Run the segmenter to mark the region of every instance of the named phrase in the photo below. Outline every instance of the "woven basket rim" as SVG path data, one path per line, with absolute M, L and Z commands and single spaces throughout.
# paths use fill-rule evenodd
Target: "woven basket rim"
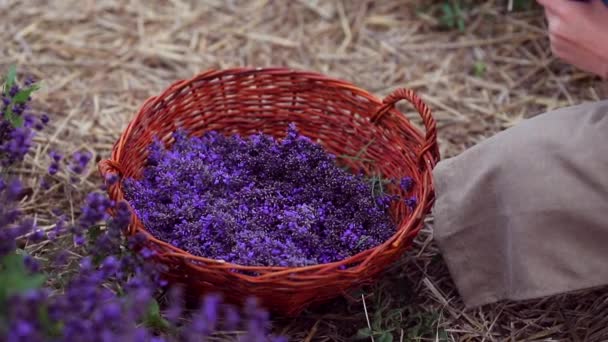
M 112 199 L 118 197 L 127 203 L 131 212 L 131 222 L 127 234 L 131 236 L 137 233 L 142 233 L 147 237 L 148 241 L 173 252 L 159 254 L 163 257 L 173 257 L 195 263 L 202 267 L 211 263 L 217 268 L 250 272 L 265 272 L 254 276 L 243 274 L 239 276 L 255 281 L 264 278 L 273 278 L 288 274 L 329 271 L 334 272 L 351 272 L 353 268 L 338 269 L 339 266 L 353 264 L 357 267 L 363 267 L 376 255 L 391 245 L 398 247 L 399 243 L 409 237 L 416 236 L 420 228 L 413 230 L 413 222 L 423 218 L 434 200 L 434 187 L 431 171 L 440 158 L 435 133 L 435 123 L 426 104 L 419 100 L 428 111 L 428 123 L 424 121 L 427 132 L 426 137 L 415 127 L 410 127 L 422 143 L 419 157 L 424 170 L 419 170 L 423 180 L 423 193 L 416 208 L 405 219 L 404 228 L 400 228 L 402 222 L 396 222 L 396 231 L 383 243 L 336 261 L 306 266 L 248 266 L 194 255 L 155 237 L 147 231 L 129 203 L 124 197 L 121 185 L 122 179 L 115 184 L 108 184 L 107 189 Z M 99 162 L 98 167 L 104 180 L 108 174 L 121 174 L 121 161 L 129 152 L 122 150 L 132 130 L 149 108 L 162 103 L 167 96 L 180 91 L 199 80 L 212 77 L 246 76 L 259 73 L 287 76 L 303 76 L 342 89 L 351 91 L 368 99 L 379 107 L 377 115 L 370 117 L 369 124 L 374 124 L 377 118 L 387 112 L 404 115 L 394 108 L 394 104 L 404 96 L 395 91 L 383 100 L 349 82 L 316 72 L 292 68 L 276 67 L 242 67 L 244 68 L 211 69 L 194 76 L 189 79 L 178 80 L 174 82 L 158 95 L 149 97 L 141 106 L 133 118 L 113 146 L 111 157 Z M 394 102 L 390 101 L 391 96 L 397 97 Z M 403 91 L 408 91 L 415 96 L 410 90 L 397 89 Z M 429 135 L 434 138 L 429 140 Z

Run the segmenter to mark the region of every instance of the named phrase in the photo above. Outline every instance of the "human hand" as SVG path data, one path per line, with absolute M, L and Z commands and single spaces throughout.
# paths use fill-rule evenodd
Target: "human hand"
M 608 8 L 599 0 L 593 0 L 586 2 L 567 0 L 537 0 L 544 8 L 548 22 L 551 47 L 552 52 L 561 59 L 581 69 L 598 75 L 608 80 Z

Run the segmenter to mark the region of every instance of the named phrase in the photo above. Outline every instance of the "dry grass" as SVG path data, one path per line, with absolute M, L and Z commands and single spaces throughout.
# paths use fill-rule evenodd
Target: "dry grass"
M 542 13 L 537 9 L 527 12 L 507 13 L 507 1 L 478 1 L 468 13 L 465 32 L 445 31 L 439 27 L 439 1 L 310 1 L 223 1 L 217 0 L 195 1 L 75 1 L 59 0 L 55 1 L 0 1 L 0 69 L 14 63 L 45 81 L 35 103 L 55 117 L 53 129 L 41 139 L 42 145 L 18 173 L 33 180 L 44 172 L 48 162 L 45 150 L 57 145 L 67 152 L 82 148 L 92 150 L 98 159 L 107 156 L 115 139 L 141 103 L 177 79 L 190 77 L 201 70 L 239 66 L 283 66 L 310 69 L 346 79 L 382 97 L 397 87 L 414 88 L 431 106 L 438 122 L 442 156 L 449 157 L 528 116 L 563 106 L 607 97 L 601 82 L 552 58 L 545 33 Z M 407 340 L 423 335 L 427 340 L 491 341 L 562 341 L 608 341 L 608 293 L 605 289 L 523 303 L 503 303 L 465 312 L 433 241 L 431 218 L 409 254 L 374 288 L 363 292 L 371 325 L 382 319 L 385 328 L 394 328 L 395 340 Z M 351 300 L 340 300 L 292 321 L 277 321 L 277 327 L 302 341 L 348 341 L 357 330 L 368 326 L 360 293 Z M 99 177 L 93 171 L 78 188 L 66 182 L 52 191 L 35 191 L 27 206 L 43 225 L 48 223 L 50 205 L 61 205 L 68 214 L 81 194 L 95 187 Z

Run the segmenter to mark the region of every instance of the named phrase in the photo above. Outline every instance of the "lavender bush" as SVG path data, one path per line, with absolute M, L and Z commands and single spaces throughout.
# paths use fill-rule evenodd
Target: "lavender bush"
M 201 137 L 188 137 L 187 131 L 179 130 L 173 135 L 175 142 L 168 150 L 157 140 L 151 147 L 142 179 L 128 179 L 124 181 L 126 197 L 149 232 L 157 237 L 193 254 L 245 265 L 288 266 L 303 266 L 337 261 L 382 243 L 395 232 L 395 226 L 386 212 L 390 202 L 400 198 L 382 193 L 374 195 L 374 185 L 361 175 L 351 174 L 338 166 L 335 157 L 307 138 L 298 134 L 293 124 L 288 128 L 286 137 L 279 141 L 267 135 L 259 134 L 246 138 L 235 135 L 227 137 L 215 132 L 210 132 Z M 402 189 L 411 191 L 414 182 L 409 177 L 401 180 Z M 412 209 L 416 204 L 415 198 L 407 198 L 406 202 Z
M 36 119 L 28 110 L 30 95 L 36 88 L 31 81 L 24 82 L 24 88 L 17 85 L 15 72 L 13 68 L 7 77 L 1 94 L 3 101 L 0 123 L 0 214 L 0 341 L 105 341 L 203 341 L 225 335 L 224 331 L 237 332 L 235 338 L 240 341 L 284 341 L 285 338 L 270 338 L 268 314 L 257 306 L 254 299 L 249 300 L 242 315 L 237 308 L 221 303 L 221 297 L 211 294 L 205 297 L 196 309 L 189 313 L 178 296 L 160 276 L 162 269 L 146 261 L 153 253 L 144 249 L 139 253 L 130 252 L 134 244 L 140 244 L 143 236 L 136 236 L 126 241 L 122 233 L 132 217 L 126 202 L 114 203 L 99 191 L 89 194 L 75 223 L 71 224 L 58 212 L 57 224 L 50 230 L 44 231 L 36 227 L 32 219 L 20 211 L 19 204 L 26 194 L 20 181 L 11 178 L 6 167 L 20 162 L 30 149 L 34 130 L 42 129 L 50 120 L 45 114 Z M 18 247 L 17 240 L 33 245 L 45 239 L 47 244 L 57 243 L 67 237 L 71 238 L 82 257 L 74 267 L 65 263 L 65 253 L 52 256 L 54 267 L 72 268 L 68 280 L 60 287 L 47 286 L 55 279 L 47 279 L 37 259 Z M 91 160 L 91 154 L 77 152 L 70 160 L 67 170 L 74 177 L 83 172 Z M 60 172 L 60 161 L 64 158 L 59 152 L 50 152 L 49 177 Z M 173 294 L 166 310 L 161 310 L 156 298 L 160 291 L 169 291 Z M 112 219 L 107 213 L 111 207 L 118 214 Z
M 38 89 L 38 85 L 34 83 L 33 78 L 27 78 L 21 87 L 16 81 L 16 71 L 13 66 L 9 71 L 7 76 L 1 89 L 1 97 L 0 112 L 2 116 L 0 120 L 0 166 L 5 168 L 17 162 L 22 160 L 31 147 L 34 130 L 41 130 L 47 124 L 49 120 L 48 116 L 44 114 L 38 117 L 30 112 L 29 103 L 31 99 L 31 94 Z
M 87 243 L 83 251 L 88 255 L 81 259 L 74 275 L 60 292 L 43 286 L 46 277 L 38 271 L 37 262 L 30 256 L 26 256 L 15 248 L 14 239 L 36 229 L 32 221 L 21 215 L 15 205 L 21 189 L 18 181 L 8 184 L 0 183 L 0 197 L 7 205 L 0 209 L 0 227 L 2 246 L 0 276 L 0 340 L 13 341 L 178 341 L 203 341 L 221 329 L 241 329 L 245 332 L 237 338 L 243 341 L 270 341 L 268 334 L 269 323 L 267 313 L 256 306 L 254 301 L 249 301 L 244 317 L 240 317 L 236 308 L 222 304 L 220 296 L 212 295 L 205 297 L 200 306 L 193 314 L 190 322 L 179 322 L 178 317 L 188 317 L 177 297 L 166 314 L 162 314 L 154 297 L 158 289 L 168 286 L 159 275 L 160 270 L 144 260 L 152 255 L 148 253 L 133 254 L 125 251 L 121 231 L 128 225 L 131 215 L 125 202 L 114 204 L 98 192 L 90 194 L 82 210 L 82 214 L 75 225 L 58 224 L 54 236 L 60 236 L 69 232 L 79 237 L 87 227 L 94 227 L 105 220 L 105 229 Z M 106 212 L 111 207 L 115 207 L 117 214 L 115 218 L 108 218 Z M 129 243 L 136 243 L 140 236 L 136 236 Z M 273 341 L 279 341 L 284 339 L 274 337 Z

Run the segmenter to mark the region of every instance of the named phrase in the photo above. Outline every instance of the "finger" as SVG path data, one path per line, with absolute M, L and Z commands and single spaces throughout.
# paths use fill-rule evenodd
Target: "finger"
M 562 18 L 554 13 L 553 11 L 547 9 L 545 10 L 548 26 L 548 30 L 551 36 L 556 36 L 565 37 L 567 32 L 563 31 L 568 27 L 564 27 Z
M 576 67 L 581 70 L 605 77 L 606 75 L 606 71 L 607 63 L 603 61 L 601 57 L 595 54 L 595 53 L 572 41 L 558 37 L 551 37 L 551 50 L 553 54 L 561 60 Z
M 546 9 L 550 11 L 556 15 L 562 17 L 566 17 L 570 13 L 574 11 L 579 11 L 588 7 L 584 7 L 590 4 L 583 2 L 569 0 L 538 0 L 536 1 Z
M 592 15 L 589 14 L 581 15 L 580 18 L 574 17 L 569 17 L 565 18 L 558 15 L 550 9 L 545 9 L 545 12 L 548 26 L 549 36 L 558 36 L 562 38 L 575 41 L 578 45 L 585 46 L 589 49 L 599 51 L 601 51 L 605 46 L 606 56 L 608 56 L 608 45 L 597 43 L 604 40 L 596 38 L 602 36 L 606 33 L 596 32 L 603 30 L 604 26 L 600 27 L 597 23 L 597 19 L 593 19 Z M 608 15 L 608 9 L 601 9 L 607 13 Z M 589 11 L 593 8 L 589 7 L 585 11 Z
M 564 59 L 570 62 L 570 57 L 573 52 L 570 52 L 572 48 L 572 44 L 567 40 L 557 36 L 550 37 L 550 43 L 551 51 L 557 58 Z

